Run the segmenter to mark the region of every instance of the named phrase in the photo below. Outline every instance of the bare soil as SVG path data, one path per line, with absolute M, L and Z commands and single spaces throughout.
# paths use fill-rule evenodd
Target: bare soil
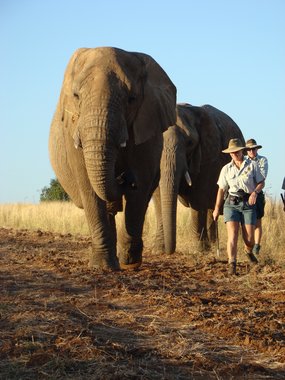
M 170 256 L 144 252 L 144 262 L 138 271 L 102 272 L 88 268 L 88 256 L 91 244 L 89 238 L 38 231 L 18 230 L 0 228 L 0 379 L 228 379 L 285 379 L 285 269 L 272 265 L 259 265 L 252 268 L 245 262 L 239 262 L 239 276 L 228 277 L 226 260 L 217 259 L 212 253 L 186 256 L 178 253 Z

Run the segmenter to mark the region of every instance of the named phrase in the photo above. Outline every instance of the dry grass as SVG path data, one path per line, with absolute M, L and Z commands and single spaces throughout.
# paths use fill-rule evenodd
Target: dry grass
M 4 204 L 0 205 L 0 226 L 21 229 L 50 231 L 64 234 L 81 235 L 85 236 L 89 234 L 88 228 L 83 210 L 79 209 L 71 203 L 67 202 L 44 202 L 39 204 Z M 263 221 L 263 230 L 262 249 L 264 261 L 269 264 L 272 263 L 285 263 L 285 234 L 284 230 L 285 222 L 285 215 L 281 203 L 275 200 L 267 199 L 265 214 Z M 189 220 L 190 214 L 189 209 L 185 208 L 179 202 L 178 207 L 177 236 L 177 251 L 183 254 L 197 253 L 194 246 L 189 240 Z M 156 226 L 154 208 L 151 202 L 147 213 L 144 227 L 145 245 L 147 249 L 151 249 Z M 226 258 L 226 230 L 221 216 L 219 222 L 219 243 L 221 256 Z M 120 212 L 116 217 L 117 224 L 121 223 L 122 216 Z M 242 239 L 238 242 L 242 251 Z M 212 248 L 216 250 L 217 246 Z
M 39 230 L 55 232 L 64 234 L 69 233 L 73 234 L 88 235 L 88 228 L 83 210 L 79 209 L 71 203 L 67 202 L 44 202 L 37 204 L 6 204 L 0 205 L 0 225 L 4 227 L 9 227 L 19 229 Z

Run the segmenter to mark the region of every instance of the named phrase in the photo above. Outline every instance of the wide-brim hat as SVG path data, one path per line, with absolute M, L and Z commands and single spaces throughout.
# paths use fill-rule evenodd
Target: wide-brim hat
M 231 153 L 239 151 L 245 149 L 245 147 L 241 140 L 238 138 L 233 138 L 235 139 L 230 139 L 228 144 L 228 148 L 224 150 L 221 151 L 224 153 Z
M 256 149 L 254 148 L 258 149 L 262 148 L 262 146 L 257 144 L 256 140 L 252 139 L 250 139 L 246 141 L 246 149 Z

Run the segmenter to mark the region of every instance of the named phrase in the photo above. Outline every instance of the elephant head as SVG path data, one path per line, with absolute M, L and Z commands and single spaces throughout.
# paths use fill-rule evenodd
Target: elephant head
M 72 140 L 76 149 L 82 149 L 87 172 L 92 188 L 101 199 L 107 201 L 114 201 L 121 197 L 122 191 L 120 186 L 116 180 L 115 166 L 119 149 L 130 143 L 137 145 L 145 142 L 157 134 L 161 134 L 170 125 L 174 123 L 175 117 L 175 109 L 176 89 L 162 68 L 148 55 L 141 53 L 132 53 L 116 48 L 103 47 L 91 49 L 84 48 L 76 50 L 69 63 L 65 75 L 58 108 L 62 121 Z

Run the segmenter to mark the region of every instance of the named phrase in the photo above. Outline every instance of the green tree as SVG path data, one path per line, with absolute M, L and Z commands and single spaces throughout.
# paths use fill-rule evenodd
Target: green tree
M 40 196 L 40 201 L 69 201 L 70 199 L 68 195 L 62 187 L 58 180 L 59 179 L 51 179 L 49 187 L 45 186 L 42 190 Z

